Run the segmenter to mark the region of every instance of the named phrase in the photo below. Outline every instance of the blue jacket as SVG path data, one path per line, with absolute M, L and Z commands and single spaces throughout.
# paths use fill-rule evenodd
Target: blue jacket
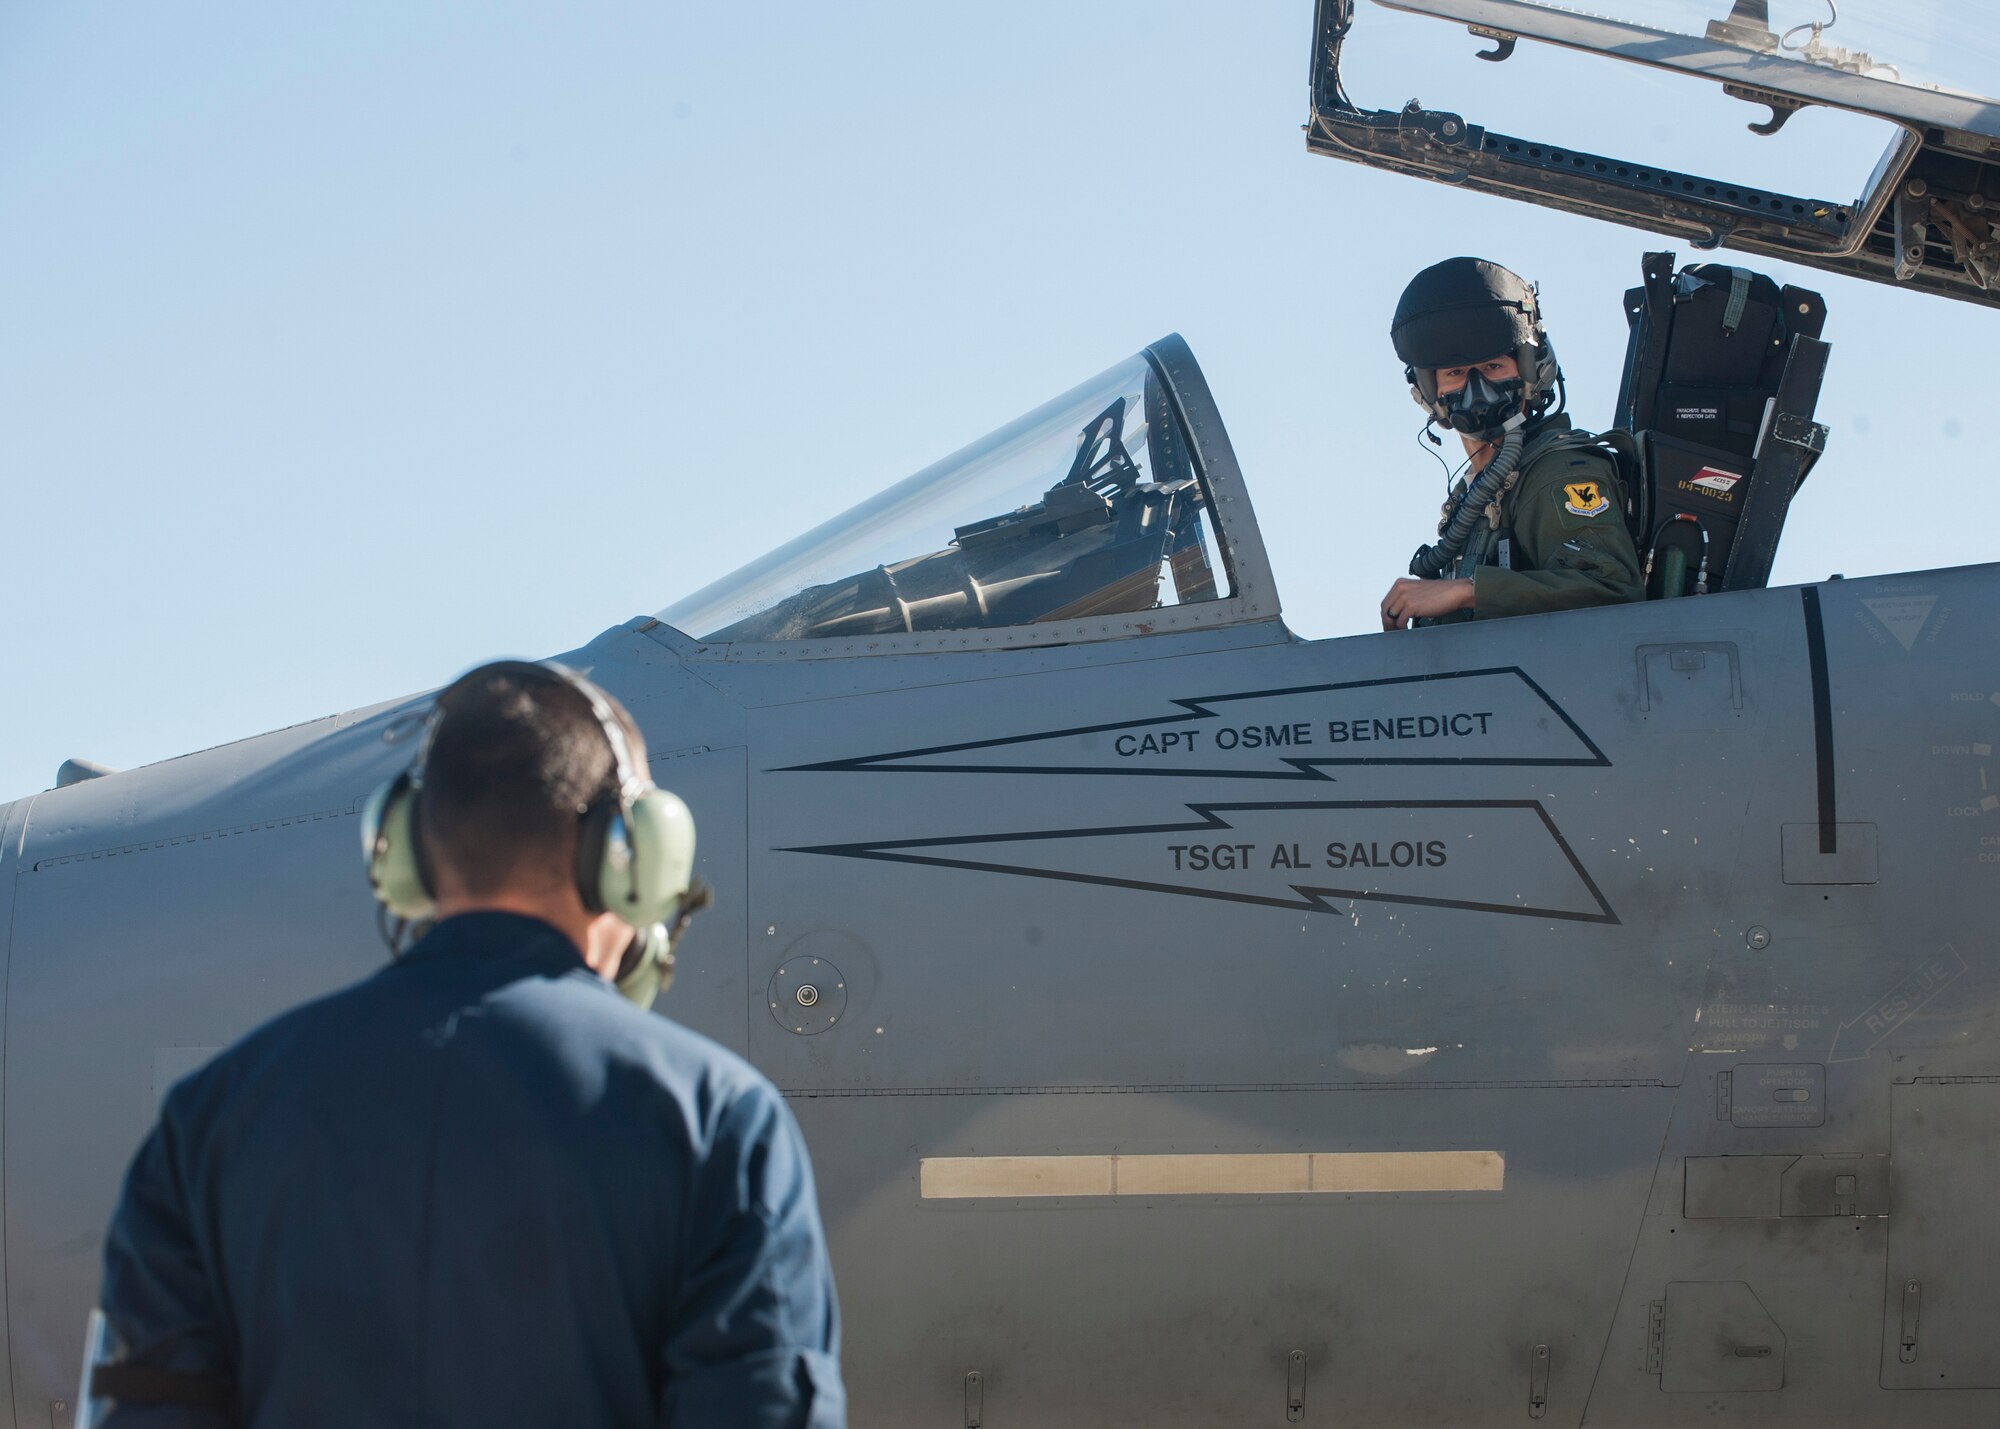
M 372 1426 L 728 1426 L 732 1429 L 840 1429 L 845 1420 L 837 1309 L 807 1154 L 790 1112 L 760 1073 L 707 1040 L 625 1003 L 547 924 L 505 913 L 450 918 L 376 976 L 269 1022 L 174 1088 L 132 1167 L 107 1239 L 102 1303 L 132 1362 L 226 1381 L 236 1412 L 120 1405 L 109 1425 Z

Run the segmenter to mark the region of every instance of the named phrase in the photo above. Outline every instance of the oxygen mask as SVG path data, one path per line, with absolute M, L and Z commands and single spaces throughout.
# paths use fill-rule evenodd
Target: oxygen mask
M 1451 428 L 1462 433 L 1491 436 L 1496 435 L 1521 413 L 1526 385 L 1519 377 L 1493 381 L 1475 368 L 1468 372 L 1464 385 L 1454 392 L 1439 395 L 1439 403 Z

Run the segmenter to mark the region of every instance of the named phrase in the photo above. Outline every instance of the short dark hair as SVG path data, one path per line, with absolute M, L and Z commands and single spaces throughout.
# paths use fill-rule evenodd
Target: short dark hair
M 579 814 L 597 801 L 616 796 L 616 767 L 610 745 L 585 695 L 557 673 L 525 662 L 507 661 L 482 666 L 463 676 L 439 695 L 435 726 L 424 768 L 417 835 L 423 859 L 433 878 L 444 867 L 470 896 L 488 896 L 508 886 L 552 887 L 570 879 L 574 864 Z M 614 700 L 610 705 L 639 752 L 636 727 Z

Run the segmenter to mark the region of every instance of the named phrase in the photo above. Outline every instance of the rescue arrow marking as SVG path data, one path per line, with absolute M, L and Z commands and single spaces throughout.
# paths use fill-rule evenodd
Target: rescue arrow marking
M 1182 713 L 787 766 L 773 772 L 892 772 L 1255 778 L 1333 782 L 1327 767 L 1389 765 L 1608 767 L 1611 762 L 1568 714 L 1517 666 L 1241 692 L 1169 701 Z
M 907 863 L 1106 886 L 1346 916 L 1348 901 L 1372 901 L 1614 925 L 1620 921 L 1538 800 L 1334 801 L 1188 804 L 1193 821 L 801 846 L 777 851 Z
M 1856 1019 L 1839 1024 L 1827 1059 L 1830 1063 L 1865 1059 L 1875 1047 L 1900 1028 L 1967 969 L 1962 958 L 1951 945 L 1946 945 L 1938 955 L 1928 958 L 1904 976 L 1892 990 L 1879 999 Z M 1844 1039 L 1849 1048 L 1848 1055 L 1838 1055 Z

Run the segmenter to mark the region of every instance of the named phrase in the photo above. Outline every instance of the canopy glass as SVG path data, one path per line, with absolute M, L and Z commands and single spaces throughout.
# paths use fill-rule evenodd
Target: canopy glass
M 1144 353 L 1118 365 L 661 612 L 659 619 L 704 642 L 791 642 L 1013 626 L 1216 600 L 1231 593 L 1211 519 L 1213 506 L 1171 392 Z
M 1767 0 L 1764 7 L 1776 54 L 1900 83 L 1989 96 L 2000 88 L 2000 28 L 1989 0 L 1775 0 Z M 1695 37 L 1725 37 L 1730 31 L 1731 0 L 1587 0 L 1581 4 L 1543 8 L 1583 12 Z M 1743 40 L 1759 48 L 1770 43 L 1750 30 L 1737 30 Z

